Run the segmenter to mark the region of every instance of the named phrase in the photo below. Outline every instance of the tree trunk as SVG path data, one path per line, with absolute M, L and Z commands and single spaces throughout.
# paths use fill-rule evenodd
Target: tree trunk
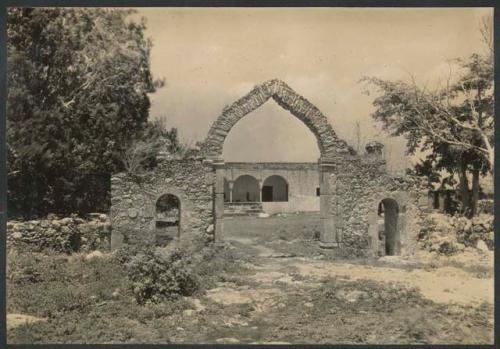
M 467 176 L 466 177 L 467 171 L 467 165 L 463 159 L 460 161 L 459 180 L 459 188 L 461 196 L 461 212 L 466 215 L 468 215 L 470 204 L 469 188 Z
M 471 208 L 470 212 L 471 218 L 477 214 L 477 210 L 479 195 L 479 186 L 480 170 L 478 165 L 474 163 L 474 167 L 472 171 L 472 195 Z M 482 109 L 483 105 L 482 104 L 482 95 L 481 97 L 482 91 L 479 85 L 477 90 L 478 116 L 478 121 L 477 119 L 479 129 L 482 130 L 483 126 Z M 488 148 L 489 144 L 486 136 L 486 141 L 484 145 Z M 490 165 L 493 170 L 493 163 L 491 162 Z M 491 161 L 488 155 L 488 160 Z M 488 150 L 489 154 L 490 152 L 489 148 Z
M 472 197 L 470 211 L 471 217 L 475 216 L 477 213 L 477 208 L 479 197 L 479 180 L 480 176 L 479 169 L 475 168 L 474 168 L 472 172 L 473 176 L 472 181 Z

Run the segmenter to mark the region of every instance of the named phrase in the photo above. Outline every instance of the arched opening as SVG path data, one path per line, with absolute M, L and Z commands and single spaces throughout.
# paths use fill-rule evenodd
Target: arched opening
M 155 218 L 156 236 L 156 243 L 159 245 L 163 245 L 175 238 L 180 236 L 180 230 L 181 226 L 180 222 L 181 218 L 181 207 L 179 198 L 172 194 L 164 194 L 156 202 Z
M 378 209 L 378 215 L 383 218 L 383 229 L 381 236 L 384 241 L 385 255 L 400 255 L 400 247 L 401 243 L 400 238 L 400 234 L 398 224 L 399 208 L 398 203 L 393 199 L 387 198 L 382 200 L 379 204 Z
M 288 202 L 288 190 L 289 190 L 287 181 L 282 177 L 278 175 L 272 175 L 265 180 L 263 184 L 262 191 L 262 202 Z
M 227 162 L 315 162 L 321 156 L 316 137 L 304 123 L 272 101 L 268 101 L 258 109 L 251 112 L 236 123 L 228 133 L 223 146 L 222 158 Z
M 333 210 L 331 209 L 330 186 L 322 184 L 325 178 L 330 178 L 339 152 L 349 150 L 345 142 L 339 140 L 325 116 L 305 98 L 299 95 L 284 82 L 277 79 L 272 79 L 254 87 L 249 93 L 225 108 L 217 119 L 212 125 L 206 138 L 201 147 L 202 153 L 214 164 L 215 176 L 214 180 L 215 190 L 214 195 L 215 240 L 222 240 L 221 234 L 227 225 L 219 224 L 219 220 L 227 217 L 224 212 L 225 208 L 224 202 L 225 192 L 224 183 L 225 169 L 220 164 L 232 158 L 229 153 L 223 153 L 226 138 L 237 125 L 245 129 L 245 134 L 259 135 L 258 139 L 276 139 L 276 132 L 269 132 L 269 122 L 258 123 L 255 118 L 247 121 L 254 125 L 263 125 L 265 132 L 256 131 L 251 133 L 248 128 L 243 127 L 245 122 L 243 118 L 265 104 L 268 100 L 273 99 L 278 105 L 297 119 L 292 119 L 300 122 L 311 131 L 309 136 L 316 144 L 320 158 L 320 163 L 314 174 L 314 180 L 308 181 L 309 185 L 304 194 L 310 200 L 305 200 L 298 194 L 297 199 L 298 203 L 316 204 L 321 212 L 322 220 L 316 219 L 314 224 L 319 224 L 321 232 L 320 237 L 324 247 L 329 247 L 340 242 L 341 238 L 335 227 Z M 254 206 L 262 206 L 260 182 L 249 176 L 242 178 L 238 178 L 231 184 L 230 193 L 232 197 L 232 202 L 258 202 Z M 287 145 L 284 151 L 277 152 L 280 156 L 277 161 L 264 157 L 257 160 L 260 162 L 281 162 L 294 160 L 281 158 L 283 154 L 296 153 Z M 244 149 L 251 155 L 256 155 L 256 142 L 248 141 L 239 149 Z M 276 142 L 269 147 L 265 147 L 261 154 L 269 154 L 271 148 L 275 154 Z M 314 195 L 317 187 L 321 187 L 321 199 Z M 290 209 L 294 206 L 289 201 L 284 205 L 276 204 Z M 296 207 L 294 212 L 304 211 L 303 207 Z M 248 160 L 238 155 L 236 161 Z M 313 162 L 317 165 L 318 159 L 316 155 Z M 226 150 L 237 148 L 228 146 Z M 289 142 L 278 142 L 278 144 L 285 144 Z M 299 146 L 299 151 L 305 149 Z M 300 137 L 293 137 L 294 141 Z M 265 214 L 258 217 L 264 218 Z
M 235 202 L 260 202 L 260 193 L 259 184 L 256 178 L 252 176 L 248 175 L 242 175 L 237 178 L 234 182 L 233 188 L 232 201 Z

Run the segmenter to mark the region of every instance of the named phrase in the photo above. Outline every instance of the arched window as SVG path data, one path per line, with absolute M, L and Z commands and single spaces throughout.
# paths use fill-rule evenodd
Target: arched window
M 233 202 L 256 202 L 260 201 L 259 189 L 259 185 L 257 179 L 252 176 L 248 175 L 242 175 L 237 178 L 234 182 L 233 187 L 233 192 L 232 196 Z
M 282 177 L 278 175 L 273 175 L 265 179 L 263 184 L 262 191 L 262 202 L 288 202 L 288 184 L 286 180 Z
M 379 216 L 383 217 L 384 221 L 383 230 L 383 236 L 385 240 L 385 255 L 399 255 L 401 242 L 400 235 L 400 230 L 398 226 L 399 207 L 397 202 L 393 199 L 387 198 L 381 201 L 378 206 L 378 212 Z
M 172 194 L 164 194 L 157 200 L 155 218 L 156 224 L 157 240 L 169 240 L 180 236 L 180 227 L 181 207 L 179 198 Z

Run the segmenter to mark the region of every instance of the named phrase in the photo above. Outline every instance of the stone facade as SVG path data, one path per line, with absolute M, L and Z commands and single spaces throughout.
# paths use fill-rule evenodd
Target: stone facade
M 201 158 L 165 161 L 155 170 L 133 178 L 124 174 L 115 175 L 112 180 L 112 247 L 120 246 L 124 242 L 153 242 L 155 237 L 155 203 L 162 194 L 173 194 L 180 199 L 180 238 L 209 238 L 217 242 L 224 240 L 223 222 L 225 194 L 229 177 L 234 178 L 235 164 L 231 173 L 222 156 L 224 141 L 233 126 L 243 117 L 271 99 L 302 121 L 316 137 L 321 155 L 316 167 L 320 195 L 319 202 L 321 225 L 321 246 L 355 249 L 359 255 L 379 255 L 385 253 L 381 240 L 380 228 L 382 216 L 396 211 L 397 216 L 384 222 L 397 222 L 397 230 L 395 251 L 411 254 L 416 243 L 415 235 L 428 202 L 426 193 L 416 179 L 391 177 L 386 172 L 380 144 L 374 142 L 369 144 L 364 155 L 359 155 L 342 140 L 338 139 L 326 117 L 306 99 L 295 92 L 281 80 L 270 80 L 256 87 L 245 96 L 226 108 L 212 126 L 205 141 L 201 145 Z M 391 210 L 386 204 L 380 204 L 385 198 L 386 202 L 396 202 Z M 386 210 L 382 215 L 381 208 L 385 206 Z M 244 171 L 252 170 L 247 167 Z
M 333 196 L 331 205 L 333 209 L 332 214 L 335 218 L 338 233 L 336 239 L 347 247 L 367 249 L 367 254 L 386 254 L 378 243 L 380 226 L 384 222 L 378 211 L 379 205 L 384 199 L 393 199 L 398 205 L 398 230 L 400 244 L 399 248 L 403 254 L 412 253 L 416 246 L 416 235 L 419 229 L 419 224 L 428 207 L 427 197 L 423 182 L 417 178 L 405 177 L 391 177 L 385 171 L 385 161 L 368 153 L 364 156 L 345 156 L 342 162 L 336 167 L 334 184 L 331 180 Z
M 319 188 L 318 163 L 270 163 L 272 162 L 256 163 L 233 162 L 225 164 L 224 176 L 225 180 L 225 203 L 229 202 L 231 196 L 230 190 L 234 190 L 235 180 L 242 176 L 248 175 L 254 177 L 259 185 L 258 189 L 260 192 L 267 183 L 266 181 L 275 176 L 278 176 L 286 182 L 287 190 L 286 195 L 279 195 L 278 200 L 271 202 L 266 202 L 265 197 L 258 201 L 262 202 L 263 211 L 270 214 L 280 213 L 301 212 L 312 212 L 320 210 Z M 283 196 L 288 199 L 283 201 Z
M 112 199 L 111 215 L 112 225 L 112 234 L 111 245 L 113 249 L 118 247 L 125 243 L 146 244 L 155 242 L 157 213 L 156 203 L 161 196 L 167 194 L 175 195 L 180 201 L 180 230 L 179 235 L 184 238 L 207 239 L 213 231 L 213 186 L 214 178 L 212 168 L 205 165 L 201 159 L 191 159 L 177 160 L 163 160 L 154 171 L 149 171 L 135 176 L 131 176 L 123 173 L 113 176 L 111 185 Z

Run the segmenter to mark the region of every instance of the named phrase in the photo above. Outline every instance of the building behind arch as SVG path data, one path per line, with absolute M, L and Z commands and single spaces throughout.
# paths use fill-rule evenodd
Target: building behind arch
M 250 213 L 262 212 L 270 214 L 283 213 L 310 212 L 319 212 L 320 208 L 318 163 L 309 163 L 305 162 L 299 163 L 259 162 L 255 163 L 245 162 L 226 162 L 224 168 L 225 186 L 224 190 L 225 212 L 230 215 L 233 210 L 239 207 L 239 212 L 244 213 L 247 208 Z M 241 178 L 247 178 L 252 177 L 258 187 L 255 192 L 253 183 L 242 189 L 239 185 Z M 241 193 L 247 189 L 251 191 L 252 205 L 245 201 Z M 260 211 L 255 211 L 255 202 L 259 203 Z M 257 196 L 257 200 L 252 199 Z

